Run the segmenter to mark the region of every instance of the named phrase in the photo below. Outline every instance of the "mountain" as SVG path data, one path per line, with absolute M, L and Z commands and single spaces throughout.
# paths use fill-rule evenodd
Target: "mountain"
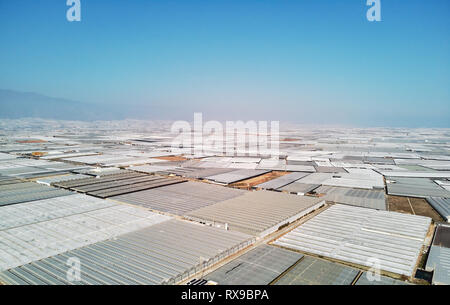
M 71 100 L 46 96 L 41 94 L 0 89 L 0 118 L 14 119 L 27 117 L 38 118 L 64 120 L 80 120 L 84 121 L 101 120 L 108 120 L 123 119 L 125 115 L 118 110 L 111 107 L 106 107 L 99 105 L 89 104 Z

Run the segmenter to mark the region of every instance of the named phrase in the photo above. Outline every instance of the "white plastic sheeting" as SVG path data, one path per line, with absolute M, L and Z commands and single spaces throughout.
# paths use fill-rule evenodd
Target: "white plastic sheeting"
M 107 240 L 76 249 L 0 273 L 0 280 L 6 284 L 77 284 L 84 285 L 88 284 L 101 285 L 111 284 L 115 285 L 122 284 L 175 284 L 213 265 L 253 243 L 255 238 L 238 232 L 232 232 L 177 220 L 171 220 L 156 224 L 152 226 Z M 66 275 L 71 266 L 66 264 L 69 258 L 78 257 L 82 262 L 80 281 L 69 282 Z
M 342 187 L 358 188 L 367 189 L 372 189 L 376 188 L 380 189 L 384 188 L 383 176 L 379 174 L 372 170 L 368 169 L 346 168 L 349 173 L 343 173 L 335 174 L 330 178 L 322 182 L 323 185 Z
M 365 266 L 374 267 L 374 263 L 379 263 L 379 267 L 383 270 L 408 276 L 412 274 L 431 222 L 431 218 L 420 216 L 403 214 L 337 204 L 326 210 L 279 239 L 274 243 L 277 245 Z
M 450 222 L 450 198 L 433 197 L 429 197 L 425 199 L 427 200 L 427 202 L 448 222 Z
M 227 223 L 230 229 L 257 236 L 264 236 L 275 231 L 281 226 L 285 224 L 296 220 L 320 207 L 325 203 L 323 199 L 266 191 L 257 191 L 253 192 L 247 192 L 243 195 L 202 208 L 188 213 L 185 217 L 192 220 L 224 227 Z
M 268 173 L 269 171 L 265 170 L 243 169 L 241 170 L 237 170 L 229 173 L 225 173 L 211 176 L 205 178 L 205 179 L 213 181 L 220 184 L 229 184 L 251 178 Z
M 50 186 L 52 183 L 66 181 L 77 179 L 86 178 L 91 177 L 87 175 L 77 174 L 69 174 L 67 175 L 63 175 L 45 178 L 43 178 L 36 180 L 36 182 L 42 184 Z
M 277 189 L 289 184 L 308 175 L 307 173 L 295 172 L 296 173 L 291 173 L 271 180 L 260 184 L 255 187 L 266 189 Z
M 437 172 L 429 171 L 380 171 L 381 174 L 388 177 L 398 177 L 419 178 L 450 178 L 450 171 L 435 171 Z
M 438 285 L 450 285 L 450 248 L 442 247 L 433 245 L 428 256 L 426 267 L 426 271 L 434 271 L 433 276 L 432 283 Z
M 9 219 L 9 222 L 4 223 L 0 233 L 0 271 L 18 266 L 37 260 L 127 233 L 144 228 L 171 218 L 166 216 L 154 213 L 135 207 L 113 203 L 108 203 L 103 200 L 94 198 L 84 195 L 73 195 L 66 198 L 49 199 L 28 204 L 22 209 L 21 205 L 0 208 L 0 219 Z

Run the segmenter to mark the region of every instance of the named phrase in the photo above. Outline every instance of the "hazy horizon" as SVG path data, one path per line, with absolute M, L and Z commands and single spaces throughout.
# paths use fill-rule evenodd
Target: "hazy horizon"
M 16 100 L 0 95 L 0 118 L 15 118 L 22 113 L 40 116 L 39 108 L 46 104 L 48 117 L 67 118 L 78 115 L 89 120 L 104 116 L 104 120 L 124 118 L 174 120 L 192 120 L 193 112 L 202 112 L 207 120 L 275 120 L 310 125 L 369 127 L 450 127 L 450 21 L 447 17 L 450 10 L 450 3 L 445 0 L 382 1 L 382 22 L 368 22 L 366 18 L 366 0 L 342 1 L 323 0 L 245 1 L 178 1 L 81 1 L 82 22 L 67 22 L 66 17 L 66 1 L 51 0 L 40 3 L 33 0 L 0 1 L 0 32 L 2 39 L 0 54 L 0 90 L 17 92 Z M 38 94 L 36 100 L 18 97 L 31 92 Z

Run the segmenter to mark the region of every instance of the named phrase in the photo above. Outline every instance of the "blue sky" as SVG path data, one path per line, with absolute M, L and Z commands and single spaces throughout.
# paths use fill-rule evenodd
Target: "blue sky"
M 381 0 L 382 22 L 369 23 L 366 18 L 366 0 L 87 0 L 81 0 L 82 21 L 69 23 L 66 19 L 66 0 L 0 0 L 0 88 L 31 92 L 96 104 L 138 108 L 147 118 L 192 119 L 194 110 L 203 112 L 205 119 L 268 119 L 313 124 L 371 126 L 450 127 L 450 0 Z

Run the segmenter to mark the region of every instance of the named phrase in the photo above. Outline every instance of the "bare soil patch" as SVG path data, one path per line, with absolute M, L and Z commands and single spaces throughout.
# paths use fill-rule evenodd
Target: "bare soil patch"
M 431 218 L 435 221 L 443 221 L 442 217 L 431 207 L 425 199 L 419 198 L 406 197 L 398 196 L 394 196 L 388 195 L 388 210 L 408 214 L 426 216 Z

